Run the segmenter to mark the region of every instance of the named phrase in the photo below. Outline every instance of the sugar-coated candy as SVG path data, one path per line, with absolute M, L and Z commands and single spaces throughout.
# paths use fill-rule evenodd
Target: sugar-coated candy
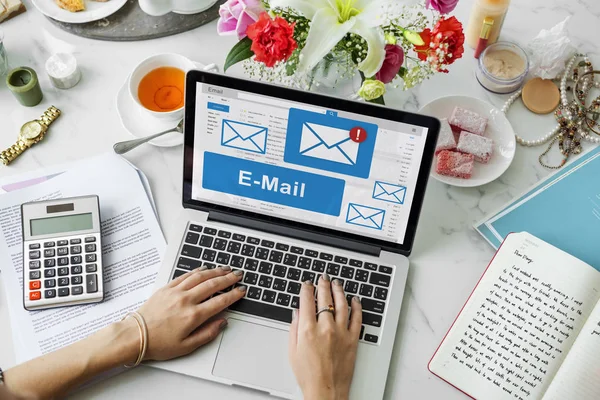
M 447 120 L 442 118 L 441 123 L 441 128 L 438 139 L 435 154 L 437 154 L 443 150 L 452 150 L 456 149 L 457 144 L 455 136 Z
M 474 156 L 470 154 L 465 154 L 453 151 L 443 150 L 438 154 L 437 159 L 436 171 L 438 174 L 460 178 L 467 179 L 471 178 L 474 166 Z
M 459 134 L 461 131 L 465 131 L 482 136 L 485 132 L 487 125 L 488 119 L 472 111 L 459 107 L 455 107 L 453 112 L 449 120 L 449 123 L 455 133 Z
M 457 147 L 457 150 L 463 153 L 472 154 L 477 162 L 484 163 L 489 162 L 493 152 L 493 140 L 491 139 L 463 131 L 460 135 Z

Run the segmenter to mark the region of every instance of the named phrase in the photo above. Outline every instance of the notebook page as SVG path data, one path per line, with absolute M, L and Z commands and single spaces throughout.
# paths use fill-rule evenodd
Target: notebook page
M 508 400 L 529 400 L 541 398 L 599 298 L 600 273 L 586 264 L 542 241 L 526 233 L 509 235 L 430 363 L 429 370 L 475 399 Z
M 599 302 L 580 333 L 568 354 L 560 369 L 553 380 L 542 400 L 562 400 L 567 399 L 590 400 L 596 400 L 600 398 L 600 302 Z

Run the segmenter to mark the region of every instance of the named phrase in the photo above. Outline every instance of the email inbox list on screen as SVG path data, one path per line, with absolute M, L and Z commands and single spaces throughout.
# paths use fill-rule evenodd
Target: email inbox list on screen
M 426 130 L 394 122 L 296 103 L 224 88 L 217 90 L 199 82 L 197 89 L 194 164 L 192 195 L 194 199 L 276 216 L 282 218 L 377 238 L 397 243 L 403 243 L 426 136 Z

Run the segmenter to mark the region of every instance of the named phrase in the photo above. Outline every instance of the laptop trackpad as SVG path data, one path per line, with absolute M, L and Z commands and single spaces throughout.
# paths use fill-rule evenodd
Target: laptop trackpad
M 291 394 L 296 392 L 296 382 L 288 360 L 288 331 L 277 329 L 230 318 L 228 326 L 223 335 L 212 373 L 216 376 L 238 382 Z

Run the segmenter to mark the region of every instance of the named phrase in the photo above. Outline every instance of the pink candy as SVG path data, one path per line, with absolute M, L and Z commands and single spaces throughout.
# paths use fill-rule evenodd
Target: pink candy
M 458 134 L 462 131 L 467 131 L 474 134 L 482 136 L 486 129 L 488 120 L 475 112 L 458 107 L 455 107 L 453 112 L 449 120 L 449 123 L 453 131 Z
M 438 139 L 436 148 L 435 153 L 436 154 L 443 150 L 452 150 L 456 149 L 457 144 L 456 139 L 448 122 L 446 119 L 441 119 L 441 128 Z
M 475 158 L 475 160 L 481 163 L 487 163 L 491 158 L 493 151 L 493 140 L 485 137 L 470 133 L 466 131 L 461 132 L 457 147 L 457 150 L 463 153 L 472 154 Z
M 471 178 L 474 166 L 474 156 L 470 154 L 463 154 L 458 152 L 443 150 L 438 155 L 436 169 L 437 174 L 466 179 Z

